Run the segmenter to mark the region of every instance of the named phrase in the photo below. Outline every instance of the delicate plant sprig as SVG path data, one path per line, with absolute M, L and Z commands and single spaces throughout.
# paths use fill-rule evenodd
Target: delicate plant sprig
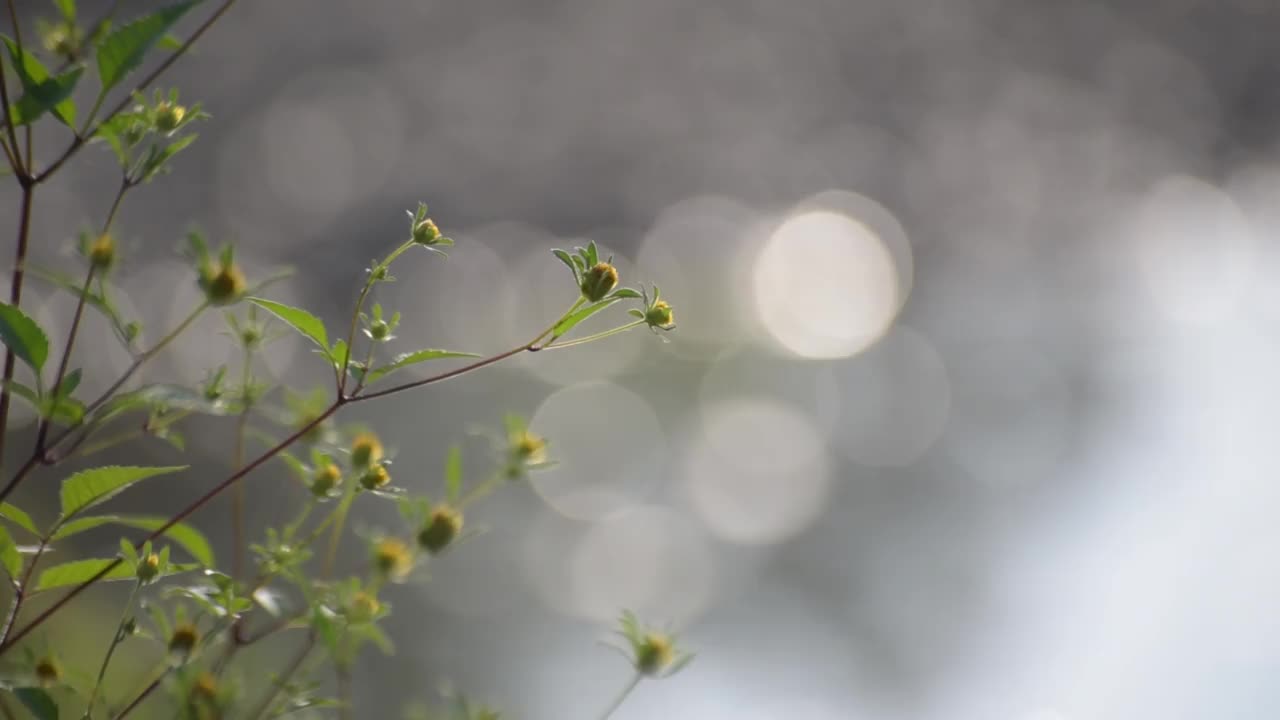
M 679 648 L 675 637 L 667 631 L 662 631 L 643 625 L 633 611 L 625 610 L 620 616 L 616 633 L 625 644 L 622 648 L 614 647 L 628 660 L 634 671 L 633 677 L 601 716 L 601 720 L 607 720 L 625 701 L 644 678 L 664 678 L 675 674 L 684 668 L 694 659 L 694 655 Z

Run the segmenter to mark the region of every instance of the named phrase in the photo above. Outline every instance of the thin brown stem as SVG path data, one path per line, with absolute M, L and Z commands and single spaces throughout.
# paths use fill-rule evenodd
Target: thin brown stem
M 10 635 L 23 606 L 35 568 L 47 547 L 49 535 L 42 538 L 36 552 L 24 572 L 21 579 L 14 586 L 14 597 L 2 628 L 0 628 L 0 647 L 3 647 Z
M 97 268 L 96 264 L 91 262 L 81 289 L 71 325 L 51 391 L 53 397 L 58 398 L 60 389 L 65 378 L 82 318 L 86 303 Z M 44 454 L 49 431 L 51 426 L 51 417 L 45 417 L 40 420 L 35 452 L 38 456 Z
M 166 670 L 162 672 L 137 695 L 129 704 L 113 717 L 113 720 L 121 720 L 138 707 L 157 689 L 168 675 L 170 670 Z
M 282 689 L 287 685 L 289 681 L 299 670 L 314 647 L 316 638 L 315 632 L 310 632 L 298 653 L 277 679 L 273 681 L 272 686 L 263 699 L 247 717 L 251 720 L 262 717 L 267 713 Z
M 125 97 L 102 119 L 86 132 L 76 136 L 59 157 L 47 168 L 34 178 L 35 183 L 43 182 L 92 139 L 100 127 L 124 110 L 132 103 L 134 94 L 145 90 L 153 83 L 174 63 L 187 52 L 190 48 L 206 32 L 235 4 L 236 0 L 225 0 L 205 22 L 201 24 L 185 42 L 139 82 L 129 94 Z
M 33 194 L 34 187 L 24 182 L 22 189 L 22 194 L 17 247 L 15 253 L 15 263 L 11 279 L 10 304 L 15 307 L 20 307 L 25 273 L 25 266 L 28 250 Z M 16 356 L 11 348 L 6 348 L 3 376 L 3 388 L 0 388 L 0 466 L 2 468 L 8 427 L 7 423 L 11 401 L 11 392 L 9 386 L 15 373 Z
M 244 352 L 241 389 L 243 408 L 237 420 L 234 454 L 234 467 L 238 470 L 244 462 L 246 434 L 252 405 L 250 383 L 252 379 L 251 372 L 252 350 L 247 347 Z M 232 493 L 232 524 L 233 544 L 232 577 L 238 579 L 242 576 L 245 557 L 245 527 L 244 522 L 245 502 L 244 485 L 237 484 Z

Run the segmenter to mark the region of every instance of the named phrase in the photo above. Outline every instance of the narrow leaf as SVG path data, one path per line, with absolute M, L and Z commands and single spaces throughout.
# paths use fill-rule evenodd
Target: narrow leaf
M 170 27 L 200 1 L 193 0 L 163 8 L 120 27 L 103 38 L 97 49 L 97 64 L 103 95 L 115 86 L 130 72 L 141 64 L 148 50 L 167 33 Z
M 0 562 L 8 573 L 10 577 L 16 581 L 21 577 L 23 562 L 17 546 L 9 533 L 4 527 L 0 525 Z
M 147 516 L 117 515 L 78 518 L 66 523 L 52 536 L 53 540 L 62 539 L 107 524 L 123 525 L 151 532 L 155 531 L 167 522 L 167 518 Z M 215 564 L 215 558 L 210 544 L 203 534 L 187 523 L 179 523 L 165 531 L 164 536 L 180 546 L 202 565 L 212 568 Z
M 12 351 L 38 374 L 41 370 L 48 356 L 49 342 L 45 333 L 37 323 L 15 306 L 0 302 L 0 341 Z
M 402 368 L 432 360 L 452 358 L 474 358 L 479 356 L 475 354 L 433 349 L 426 349 L 400 355 L 390 364 L 373 370 L 369 375 L 367 382 L 371 384 L 376 381 Z
M 250 297 L 249 301 L 270 312 L 308 339 L 317 344 L 326 354 L 330 353 L 327 338 L 327 333 L 322 321 L 307 311 L 280 303 L 255 297 Z
M 135 483 L 154 476 L 173 473 L 185 470 L 187 466 L 152 467 L 108 466 L 86 470 L 73 475 L 63 482 L 61 490 L 62 519 L 69 519 L 78 512 L 106 501 Z
M 38 720 L 58 720 L 59 712 L 57 704 L 49 693 L 43 689 L 31 687 L 15 688 L 14 694 L 26 709 Z
M 571 314 L 555 326 L 553 333 L 553 337 L 559 337 L 564 335 L 576 326 L 595 314 L 606 308 L 619 300 L 621 298 L 608 298 L 599 302 L 581 309 Z
M 576 282 L 579 280 L 579 272 L 570 255 L 567 251 L 560 249 L 553 249 L 552 252 L 558 258 L 570 269 L 574 276 Z
M 642 294 L 634 289 L 625 287 L 617 290 L 611 294 L 611 297 L 618 298 L 637 299 L 642 298 Z
M 0 502 L 0 517 L 6 518 L 34 535 L 40 535 L 29 515 L 24 511 L 17 507 L 7 502 Z

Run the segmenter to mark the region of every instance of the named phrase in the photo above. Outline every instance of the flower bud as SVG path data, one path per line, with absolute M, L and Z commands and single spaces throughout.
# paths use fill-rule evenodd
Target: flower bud
M 581 290 L 583 297 L 592 302 L 597 302 L 604 298 L 618 283 L 618 272 L 614 266 L 605 262 L 600 262 L 589 269 L 582 277 Z
M 337 486 L 341 479 L 341 471 L 336 465 L 330 462 L 326 462 L 315 470 L 311 482 L 310 489 L 313 494 L 318 497 L 322 497 L 328 494 L 331 490 Z
M 512 453 L 516 459 L 525 464 L 540 464 L 546 462 L 546 441 L 539 436 L 526 430 L 518 433 L 511 440 Z
M 674 314 L 670 305 L 665 300 L 658 300 L 645 312 L 644 319 L 647 324 L 651 327 L 662 328 L 671 328 L 674 324 Z
M 199 632 L 195 626 L 189 623 L 185 623 L 177 626 L 171 634 L 168 645 L 169 653 L 179 659 L 185 659 L 195 647 L 200 638 Z
M 451 544 L 459 534 L 463 526 L 463 516 L 458 510 L 446 505 L 439 505 L 432 509 L 427 523 L 419 532 L 417 538 L 419 545 L 433 555 L 438 553 Z
M 34 667 L 34 673 L 38 681 L 42 687 L 48 687 L 57 684 L 61 678 L 61 669 L 54 657 L 46 656 L 37 661 Z
M 160 565 L 160 559 L 158 555 L 154 553 L 149 553 L 144 557 L 139 559 L 135 572 L 137 578 L 145 583 L 155 579 L 159 573 Z
M 197 678 L 192 687 L 192 692 L 196 697 L 207 701 L 211 701 L 216 699 L 218 694 L 218 687 L 217 678 L 211 673 L 203 670 Z
M 635 664 L 638 671 L 647 675 L 655 675 L 671 665 L 674 660 L 675 653 L 672 641 L 667 635 L 659 633 L 649 633 L 644 636 L 643 640 L 636 648 Z
M 246 280 L 238 265 L 232 263 L 219 266 L 216 270 L 210 269 L 204 279 L 203 285 L 207 298 L 212 305 L 225 305 L 237 302 L 246 290 Z
M 113 264 L 115 257 L 115 249 L 113 237 L 108 233 L 103 233 L 95 240 L 90 245 L 88 249 L 88 256 L 91 263 L 94 267 L 99 269 L 108 267 Z
M 356 468 L 366 468 L 379 462 L 383 457 L 383 448 L 377 436 L 371 433 L 360 433 L 353 440 L 350 453 L 351 465 Z
M 414 242 L 420 245 L 434 245 L 440 240 L 441 234 L 433 219 L 426 218 L 414 225 L 412 235 Z
M 394 538 L 384 538 L 377 543 L 374 550 L 374 565 L 378 572 L 385 577 L 397 580 L 403 579 L 413 569 L 413 555 L 409 547 L 401 540 Z
M 350 622 L 357 623 L 368 622 L 376 618 L 382 607 L 381 603 L 373 596 L 366 592 L 360 591 L 355 594 L 343 611 Z
M 360 477 L 360 483 L 366 490 L 375 490 L 383 487 L 390 483 L 391 479 L 389 473 L 383 465 L 376 465 L 367 469 Z
M 185 117 L 187 110 L 181 105 L 164 101 L 156 105 L 155 110 L 155 124 L 158 130 L 162 132 L 170 132 L 176 129 Z
M 387 339 L 390 334 L 390 326 L 384 321 L 380 319 L 370 323 L 369 332 L 372 339 L 376 341 L 381 341 Z

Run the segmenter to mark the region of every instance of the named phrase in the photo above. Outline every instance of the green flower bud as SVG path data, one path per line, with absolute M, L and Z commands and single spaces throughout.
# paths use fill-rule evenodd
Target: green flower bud
M 616 268 L 611 264 L 601 261 L 589 269 L 583 276 L 580 290 L 584 298 L 591 302 L 598 302 L 617 286 L 619 278 Z
M 164 101 L 156 105 L 155 110 L 155 124 L 158 130 L 162 132 L 170 132 L 176 129 L 185 117 L 187 111 L 184 106 Z
M 459 534 L 463 526 L 464 521 L 461 512 L 447 505 L 439 505 L 431 510 L 430 517 L 425 525 L 419 532 L 417 538 L 419 545 L 433 555 L 438 553 L 451 544 Z
M 145 583 L 155 579 L 159 573 L 160 567 L 160 559 L 158 555 L 154 553 L 149 553 L 138 561 L 135 572 L 137 578 Z
M 387 339 L 390 334 L 390 326 L 384 321 L 379 319 L 372 322 L 369 327 L 370 336 L 376 341 L 381 341 Z
M 645 313 L 644 319 L 647 324 L 652 327 L 663 328 L 669 328 L 674 326 L 674 314 L 670 305 L 665 300 L 657 300 Z
M 208 269 L 202 283 L 207 298 L 212 305 L 225 305 L 237 302 L 246 290 L 246 280 L 238 265 L 233 263 Z
M 169 652 L 177 659 L 185 660 L 197 644 L 200 638 L 199 630 L 189 622 L 177 626 L 171 634 L 168 645 Z
M 415 243 L 427 246 L 437 244 L 441 237 L 441 233 L 432 219 L 426 218 L 414 226 L 412 236 Z
M 88 256 L 90 261 L 93 266 L 100 269 L 108 267 L 113 264 L 115 257 L 115 247 L 113 237 L 108 233 L 103 233 L 89 245 L 88 252 Z
M 331 463 L 325 463 L 316 469 L 311 482 L 310 489 L 313 494 L 318 497 L 322 497 L 326 495 L 336 487 L 341 479 L 341 472 L 335 464 Z
M 383 447 L 376 435 L 369 433 L 359 433 L 352 442 L 350 456 L 352 467 L 357 468 L 366 468 L 379 462 L 383 456 Z
M 636 655 L 635 662 L 637 670 L 646 675 L 656 675 L 674 662 L 675 654 L 673 643 L 667 635 L 659 633 L 647 633 L 636 649 Z
M 381 575 L 396 580 L 403 579 L 413 569 L 413 555 L 411 550 L 404 542 L 395 538 L 384 538 L 377 543 L 374 550 L 374 566 Z
M 359 623 L 368 622 L 376 618 L 382 609 L 381 603 L 373 596 L 368 593 L 361 591 L 355 594 L 343 610 L 349 621 L 353 623 Z
M 34 667 L 34 673 L 38 681 L 42 687 L 49 687 L 58 683 L 61 678 L 61 669 L 59 663 L 52 657 L 46 656 L 37 661 Z
M 360 477 L 360 483 L 366 490 L 373 490 L 381 488 L 389 484 L 391 480 L 389 473 L 383 465 L 376 465 L 366 470 Z

